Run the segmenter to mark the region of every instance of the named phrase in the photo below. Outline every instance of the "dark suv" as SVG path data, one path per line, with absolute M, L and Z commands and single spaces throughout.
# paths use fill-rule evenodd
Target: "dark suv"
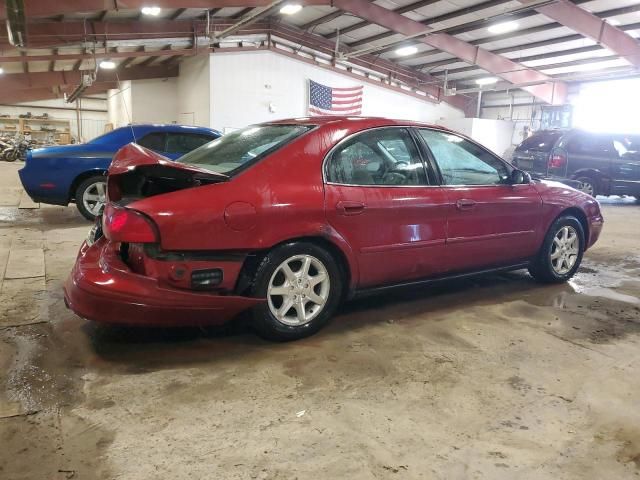
M 574 129 L 572 130 L 545 130 L 539 131 L 521 143 L 514 152 L 512 162 L 516 167 L 527 171 L 534 175 L 565 182 L 593 196 L 600 195 L 630 195 L 640 199 L 640 135 L 606 134 L 598 134 Z

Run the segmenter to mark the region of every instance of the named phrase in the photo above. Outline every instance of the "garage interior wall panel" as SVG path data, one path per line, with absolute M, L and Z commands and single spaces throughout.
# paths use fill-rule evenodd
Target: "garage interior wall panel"
M 210 66 L 209 68 L 210 59 L 208 55 L 194 56 L 196 57 L 185 58 L 180 64 L 179 76 L 177 80 L 177 95 L 178 99 L 177 106 L 178 123 L 191 125 L 204 126 L 210 126 Z
M 232 52 L 211 54 L 211 126 L 224 132 L 243 127 L 248 124 L 274 120 L 283 118 L 307 116 L 308 79 L 333 87 L 348 87 L 360 84 L 364 85 L 362 114 L 366 116 L 376 116 L 432 122 L 445 118 L 464 117 L 464 113 L 444 103 L 435 104 L 354 79 L 348 76 L 271 52 Z
M 132 117 L 133 123 L 143 123 L 170 124 L 178 122 L 178 83 L 176 78 L 169 78 L 165 79 L 159 79 L 137 80 L 131 82 L 131 87 Z
M 46 113 L 51 117 L 57 119 L 70 120 L 70 133 L 75 138 L 78 134 L 78 125 L 75 103 L 66 103 L 63 98 L 47 100 L 33 101 L 22 104 L 0 106 L 0 114 L 8 115 L 12 117 L 17 117 L 20 115 L 25 115 L 30 112 L 34 116 L 40 116 Z M 106 124 L 109 120 L 107 109 L 107 100 L 97 99 L 88 99 L 86 98 L 81 101 L 81 109 L 100 110 L 104 111 L 82 111 L 80 116 L 82 136 L 85 141 L 90 140 L 103 133 Z
M 127 125 L 132 122 L 132 94 L 131 81 L 120 82 L 120 88 L 116 89 L 108 90 L 108 102 L 107 100 L 109 122 L 115 128 Z

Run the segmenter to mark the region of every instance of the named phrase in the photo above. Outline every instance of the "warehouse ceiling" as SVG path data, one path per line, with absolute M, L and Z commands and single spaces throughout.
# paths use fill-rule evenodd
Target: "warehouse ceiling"
M 82 81 L 83 74 L 98 73 L 83 95 L 112 88 L 121 80 L 176 76 L 181 58 L 231 49 L 271 49 L 318 63 L 438 101 L 446 101 L 462 108 L 471 104 L 477 91 L 522 88 L 546 103 L 564 103 L 568 82 L 636 75 L 640 60 L 640 49 L 636 39 L 640 34 L 640 1 L 624 0 L 375 0 L 311 0 L 300 2 L 254 0 L 79 0 L 73 1 L 5 0 L 0 11 L 9 21 L 8 33 L 2 35 L 0 102 L 50 98 L 71 93 Z M 281 13 L 282 7 L 298 2 L 304 7 L 291 16 Z M 111 70 L 97 68 L 106 59 L 117 67 Z M 154 11 L 142 10 L 151 6 L 160 7 Z

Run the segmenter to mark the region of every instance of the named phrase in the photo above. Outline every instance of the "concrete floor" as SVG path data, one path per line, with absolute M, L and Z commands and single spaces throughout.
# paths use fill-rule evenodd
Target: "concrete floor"
M 0 306 L 0 478 L 5 479 L 343 479 L 619 479 L 640 477 L 640 249 L 640 207 L 629 199 L 602 200 L 606 224 L 600 242 L 587 254 L 580 273 L 567 285 L 539 286 L 525 273 L 498 275 L 363 300 L 345 305 L 328 328 L 304 341 L 286 344 L 264 343 L 239 324 L 223 331 L 110 329 L 82 321 L 64 308 L 61 287 L 89 226 L 72 207 L 17 208 L 22 198 L 16 175 L 17 166 L 0 161 Z

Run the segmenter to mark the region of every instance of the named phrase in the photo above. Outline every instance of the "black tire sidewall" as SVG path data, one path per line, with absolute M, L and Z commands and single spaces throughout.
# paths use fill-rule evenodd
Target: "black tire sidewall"
M 96 217 L 88 211 L 85 207 L 82 199 L 85 191 L 88 187 L 98 182 L 102 182 L 106 183 L 106 177 L 101 175 L 97 175 L 88 178 L 81 182 L 78 186 L 75 193 L 75 200 L 77 208 L 84 218 L 85 217 L 87 220 L 94 221 Z
M 251 292 L 252 296 L 266 299 L 267 288 L 272 275 L 276 268 L 288 258 L 297 255 L 311 255 L 323 263 L 329 275 L 330 285 L 329 297 L 321 313 L 305 325 L 297 326 L 290 326 L 282 323 L 272 314 L 266 301 L 253 309 L 253 325 L 260 335 L 270 340 L 285 341 L 300 339 L 313 334 L 323 327 L 330 319 L 340 302 L 343 288 L 343 276 L 340 268 L 334 257 L 325 249 L 312 243 L 304 242 L 293 242 L 279 246 L 266 255 L 258 267 L 252 283 Z
M 585 236 L 583 227 L 577 218 L 570 216 L 562 216 L 554 221 L 546 235 L 537 260 L 537 268 L 538 272 L 545 280 L 556 283 L 564 282 L 570 279 L 576 272 L 580 266 L 583 257 L 585 246 Z M 578 234 L 579 248 L 578 257 L 574 265 L 570 271 L 562 275 L 558 274 L 553 268 L 550 257 L 554 238 L 560 229 L 565 226 L 570 226 L 574 228 Z

